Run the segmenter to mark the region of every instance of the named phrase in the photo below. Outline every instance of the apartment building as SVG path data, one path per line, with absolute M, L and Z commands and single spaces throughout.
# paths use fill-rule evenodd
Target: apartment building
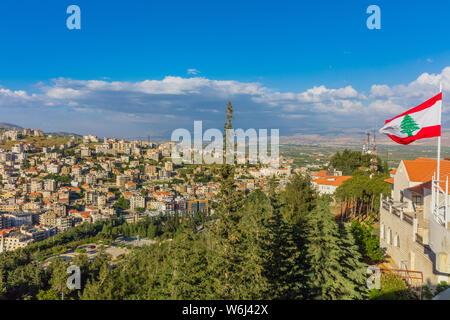
M 116 178 L 116 186 L 120 188 L 125 186 L 125 185 L 129 180 L 130 182 L 130 177 L 126 175 L 117 175 Z
M 58 231 L 61 232 L 68 230 L 72 225 L 72 218 L 70 217 L 64 216 L 66 217 L 56 215 L 55 213 L 46 213 L 42 215 L 39 217 L 39 221 L 41 225 L 57 227 Z
M 437 199 L 437 192 L 433 192 L 432 181 L 437 171 L 437 161 L 432 159 L 419 158 L 415 160 L 402 160 L 396 171 L 392 172 L 392 177 L 386 180 L 392 187 L 391 197 L 382 197 L 380 204 L 380 244 L 389 256 L 393 265 L 401 269 L 422 272 L 424 284 L 434 286 L 443 281 L 450 282 L 450 241 L 448 177 L 450 173 L 450 161 L 441 161 L 440 168 L 440 210 L 436 212 L 432 209 Z
M 53 192 L 56 191 L 57 184 L 55 180 L 51 179 L 47 179 L 43 181 L 43 186 L 45 191 L 49 191 Z
M 12 213 L 8 213 L 4 214 L 4 218 L 8 221 L 7 224 L 13 227 L 17 227 L 25 225 L 25 226 L 32 225 L 33 223 L 33 214 L 31 213 L 18 212 L 14 212 Z
M 157 176 L 158 172 L 158 167 L 154 165 L 149 165 L 145 166 L 145 174 L 149 176 Z
M 15 231 L 12 231 L 4 235 L 3 232 L 0 239 L 0 253 L 6 251 L 12 251 L 17 249 L 20 248 L 26 247 L 26 246 L 34 241 L 32 237 L 28 235 L 22 234 Z
M 210 211 L 209 200 L 205 200 L 193 199 L 195 200 L 191 200 L 187 201 L 187 213 L 192 214 L 198 213 L 199 212 L 209 214 Z
M 135 195 L 133 195 L 130 199 L 130 209 L 134 211 L 135 210 L 139 208 L 145 208 L 146 206 L 146 198 L 138 194 Z
M 52 163 L 47 166 L 47 172 L 51 174 L 59 174 L 61 169 L 61 164 L 56 164 Z

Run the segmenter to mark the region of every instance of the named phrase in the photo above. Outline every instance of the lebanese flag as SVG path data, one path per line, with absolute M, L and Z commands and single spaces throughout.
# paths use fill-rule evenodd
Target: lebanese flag
M 420 139 L 441 136 L 441 112 L 442 92 L 418 106 L 407 111 L 387 121 L 386 119 L 384 127 L 379 130 L 380 133 L 387 134 L 391 139 L 400 144 L 408 145 L 412 142 Z

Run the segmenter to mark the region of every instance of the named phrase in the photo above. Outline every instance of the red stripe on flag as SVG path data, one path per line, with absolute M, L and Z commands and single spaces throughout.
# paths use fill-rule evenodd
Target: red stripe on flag
M 425 127 L 420 130 L 419 130 L 417 134 L 413 136 L 403 138 L 392 135 L 388 135 L 392 140 L 400 144 L 407 145 L 418 139 L 429 138 L 435 137 L 441 135 L 441 126 L 439 125 L 435 125 L 437 126 L 433 126 Z
M 386 124 L 397 118 L 404 116 L 408 114 L 415 113 L 431 107 L 435 105 L 437 101 L 443 100 L 442 99 L 442 92 L 432 98 L 426 101 L 418 106 L 407 111 L 389 120 L 386 120 L 385 123 Z

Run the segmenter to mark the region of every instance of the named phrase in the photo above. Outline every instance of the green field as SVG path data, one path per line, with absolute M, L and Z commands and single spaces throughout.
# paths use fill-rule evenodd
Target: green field
M 347 148 L 353 151 L 361 151 L 363 146 L 348 145 L 350 146 L 326 146 L 328 147 L 317 146 L 280 145 L 280 155 L 293 159 L 295 167 L 301 167 L 310 164 L 316 164 L 323 165 L 338 151 L 342 152 L 343 150 Z M 415 159 L 419 157 L 432 158 L 436 158 L 437 148 L 436 146 L 417 146 L 411 145 L 405 146 L 401 145 L 395 146 L 389 145 L 377 145 L 377 154 L 383 161 L 388 159 L 389 167 L 392 168 L 396 168 L 401 160 L 408 160 Z M 441 147 L 441 158 L 443 159 L 450 156 L 450 147 Z

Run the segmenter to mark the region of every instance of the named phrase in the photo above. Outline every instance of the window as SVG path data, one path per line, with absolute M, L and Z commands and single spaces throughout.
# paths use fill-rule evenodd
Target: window
M 399 236 L 397 233 L 394 238 L 394 246 L 396 247 L 400 247 L 400 241 Z
M 410 261 L 408 262 L 410 262 L 410 266 L 409 266 L 411 270 L 414 270 L 415 268 L 415 253 L 411 251 L 409 254 Z
M 391 244 L 392 240 L 392 231 L 389 227 L 387 235 L 387 243 L 390 244 Z
M 418 206 L 416 205 L 423 205 L 423 197 L 420 195 L 412 195 L 412 200 L 414 204 L 414 205 Z
M 384 224 L 381 224 L 380 227 L 380 238 L 384 240 L 385 234 L 385 228 Z

